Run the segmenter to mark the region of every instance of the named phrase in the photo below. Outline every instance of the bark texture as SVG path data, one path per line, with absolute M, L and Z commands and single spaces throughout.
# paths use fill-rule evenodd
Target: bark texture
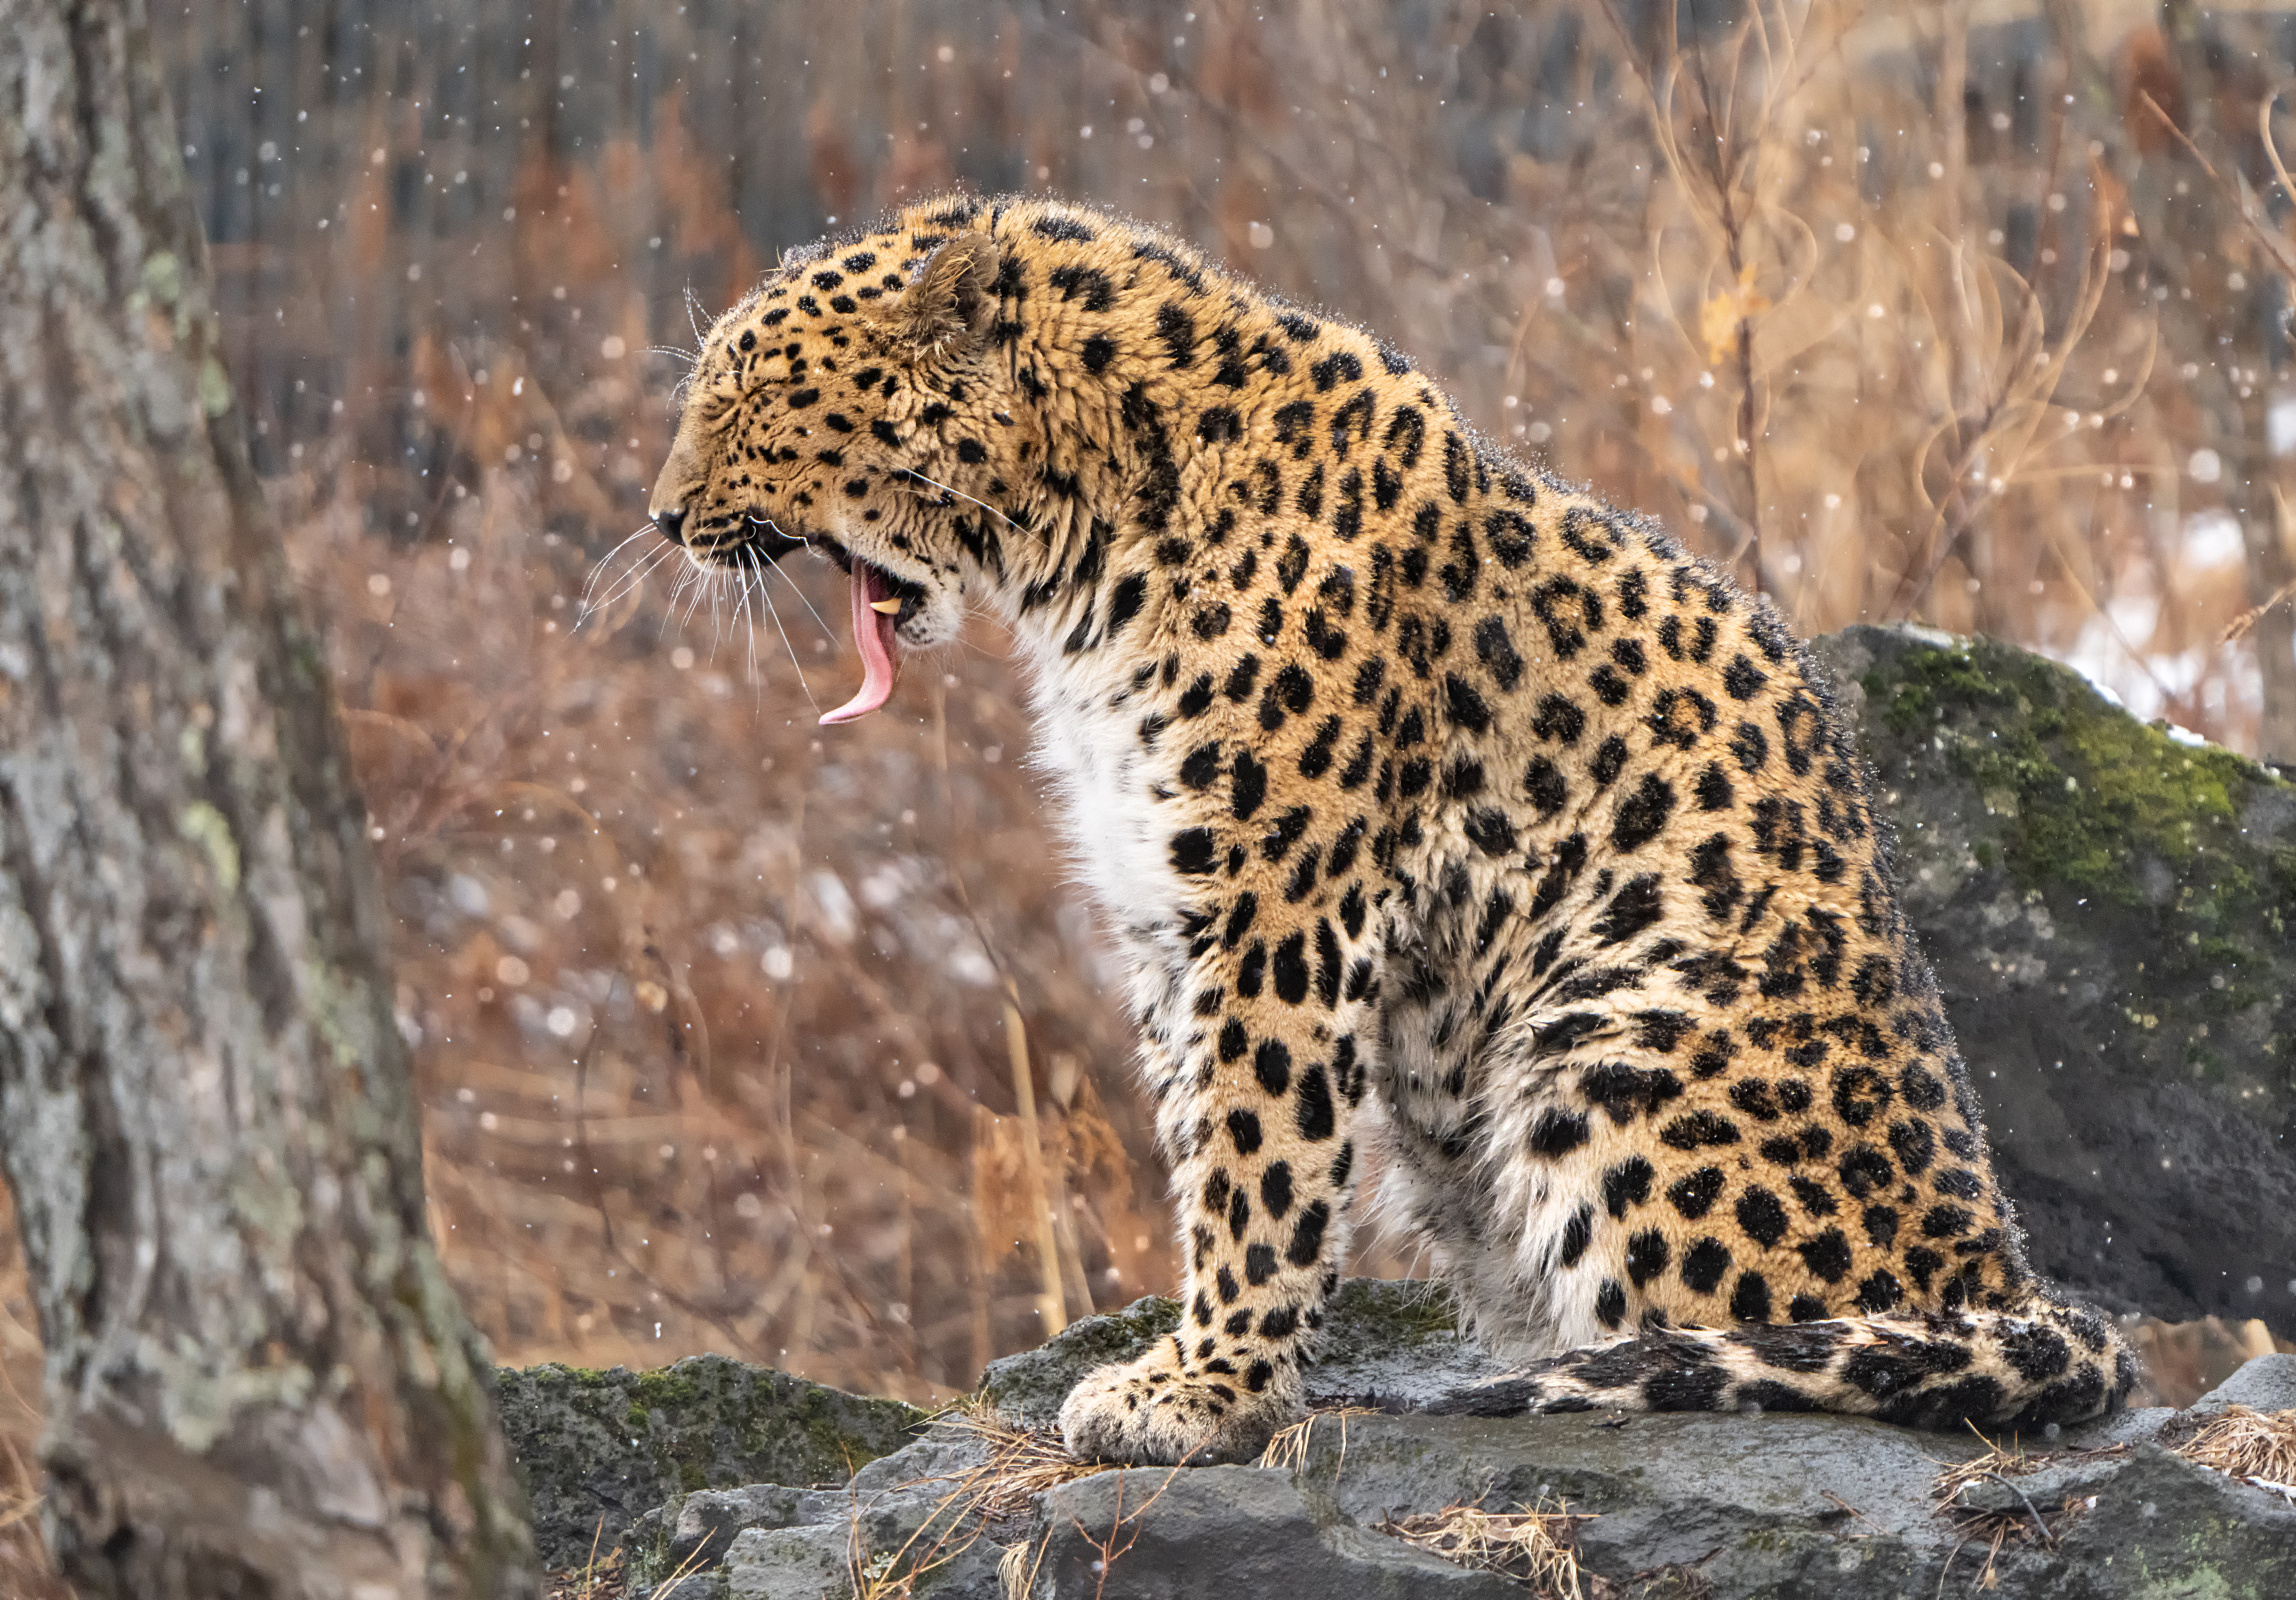
M 523 1596 L 536 1592 L 523 1500 L 500 1442 L 486 1352 L 457 1310 L 425 1229 L 416 1110 L 390 1000 L 379 889 L 317 640 L 299 617 L 217 354 L 206 262 L 140 0 L 0 0 L 0 1158 L 15 1192 L 46 1350 L 50 1540 L 60 1567 L 87 1598 Z

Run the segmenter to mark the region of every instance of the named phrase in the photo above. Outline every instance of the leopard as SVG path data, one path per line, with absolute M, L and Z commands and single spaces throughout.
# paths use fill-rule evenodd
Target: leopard
M 2137 1372 L 2114 1323 L 2037 1279 L 1992 1164 L 1973 1082 L 1895 889 L 1891 835 L 1836 691 L 1776 607 L 1662 529 L 1494 443 L 1394 344 L 1257 287 L 1166 232 L 1057 196 L 938 196 L 789 254 L 707 331 L 649 507 L 653 528 L 703 571 L 824 555 L 846 574 L 862 686 L 821 722 L 844 725 L 886 705 L 908 656 L 953 642 L 977 608 L 1008 628 L 1077 870 L 1120 958 L 1156 1140 L 1170 1168 L 1181 1272 L 1179 1329 L 1073 1385 L 1058 1425 L 1078 1458 L 1147 1464 L 1247 1460 L 1301 1411 L 1365 1169 L 1378 1157 L 1385 1213 L 1425 1247 L 1462 1319 L 1505 1372 L 1424 1406 L 1485 1416 L 1584 1411 L 1835 1412 L 1926 1428 L 2045 1428 L 2119 1409 Z

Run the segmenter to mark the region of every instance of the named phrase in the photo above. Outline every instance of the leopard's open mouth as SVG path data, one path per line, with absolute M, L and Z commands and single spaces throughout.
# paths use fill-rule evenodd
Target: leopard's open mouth
M 864 681 L 850 701 L 820 717 L 820 724 L 833 725 L 855 721 L 884 706 L 897 683 L 901 646 L 897 629 L 920 609 L 926 596 L 923 587 L 885 571 L 824 536 L 816 541 L 849 575 L 853 633 L 864 667 Z

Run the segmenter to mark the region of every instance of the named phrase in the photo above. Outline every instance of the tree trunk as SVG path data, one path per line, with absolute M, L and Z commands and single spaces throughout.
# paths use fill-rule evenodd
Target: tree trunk
M 0 0 L 0 1158 L 15 1192 L 46 1356 L 48 1529 L 58 1564 L 85 1597 L 498 1597 L 536 1593 L 524 1504 L 496 1428 L 487 1354 L 456 1308 L 425 1227 L 416 1110 L 391 1004 L 380 890 L 317 640 L 298 614 L 217 349 L 205 257 L 140 0 Z

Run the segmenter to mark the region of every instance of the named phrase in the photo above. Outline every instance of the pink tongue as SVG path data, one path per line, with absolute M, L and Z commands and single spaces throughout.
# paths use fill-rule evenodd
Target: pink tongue
M 853 722 L 881 708 L 894 690 L 897 675 L 894 659 L 896 617 L 873 610 L 871 602 L 891 597 L 882 572 L 856 560 L 850 585 L 852 621 L 856 643 L 864 663 L 864 682 L 848 703 L 819 717 L 820 725 L 832 725 Z

